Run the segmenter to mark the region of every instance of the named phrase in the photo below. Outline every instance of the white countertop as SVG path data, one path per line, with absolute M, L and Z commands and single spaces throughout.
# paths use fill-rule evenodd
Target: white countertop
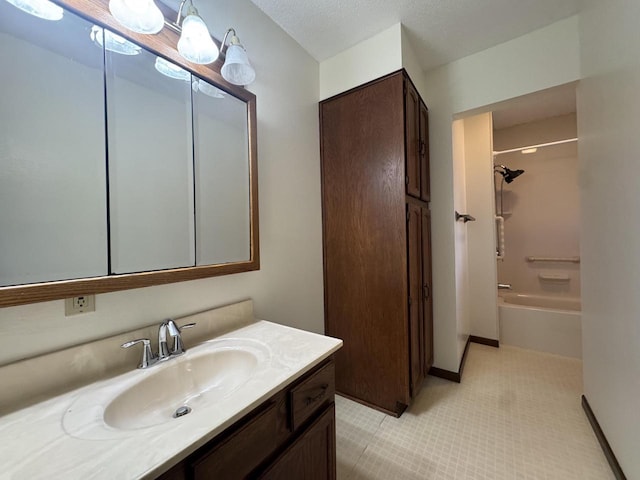
M 261 342 L 269 348 L 270 357 L 258 367 L 259 371 L 231 395 L 216 402 L 202 406 L 188 415 L 160 425 L 125 431 L 112 429 L 99 421 L 103 407 L 96 405 L 96 422 L 101 424 L 79 433 L 66 431 L 63 419 L 65 413 L 98 389 L 106 390 L 119 382 L 131 382 L 131 378 L 141 372 L 153 372 L 155 367 L 145 371 L 137 370 L 83 387 L 7 415 L 0 418 L 0 479 L 32 480 L 39 479 L 119 479 L 154 478 L 184 458 L 277 392 L 339 349 L 343 341 L 264 321 L 256 322 L 220 336 L 215 339 L 236 339 Z M 206 347 L 206 343 L 193 348 L 192 352 Z M 169 362 L 178 361 L 189 356 L 189 352 L 185 355 Z

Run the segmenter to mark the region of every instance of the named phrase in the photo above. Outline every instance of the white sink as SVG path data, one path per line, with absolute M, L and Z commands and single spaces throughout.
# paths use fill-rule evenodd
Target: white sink
M 176 410 L 189 411 L 185 416 L 194 416 L 211 405 L 234 394 L 268 364 L 271 356 L 268 347 L 261 342 L 244 339 L 228 338 L 210 341 L 188 351 L 183 355 L 144 370 L 137 370 L 86 388 L 67 410 L 63 418 L 63 426 L 69 434 L 83 438 L 113 438 L 122 433 L 180 421 L 184 417 L 176 416 Z

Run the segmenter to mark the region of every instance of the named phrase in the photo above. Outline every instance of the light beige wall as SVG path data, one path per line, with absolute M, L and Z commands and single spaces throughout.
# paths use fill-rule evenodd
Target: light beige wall
M 402 66 L 407 72 L 414 84 L 420 95 L 423 95 L 425 78 L 425 74 L 420 64 L 419 58 L 410 40 L 405 27 L 402 27 L 401 36 L 401 44 Z
M 63 300 L 0 309 L 0 335 L 3 347 L 0 353 L 0 364 L 13 360 L 134 329 L 157 322 L 167 317 L 185 315 L 250 297 L 255 300 L 255 312 L 258 317 L 316 332 L 323 332 L 323 298 L 318 114 L 319 68 L 314 59 L 248 0 L 216 0 L 199 5 L 199 10 L 215 36 L 219 36 L 231 25 L 235 27 L 257 72 L 257 81 L 248 88 L 257 95 L 261 271 L 100 295 L 96 296 L 96 313 L 65 318 Z
M 639 201 L 638 178 L 640 174 L 638 122 L 640 118 L 640 65 L 638 27 L 640 3 L 635 0 L 587 0 L 580 20 L 583 78 L 578 87 L 578 123 L 582 217 L 581 249 L 582 261 L 582 320 L 584 392 L 627 478 L 640 479 L 640 411 L 637 406 L 640 395 L 640 256 L 640 224 L 637 220 Z
M 457 183 L 454 175 L 452 157 L 452 121 L 455 115 L 519 96 L 580 79 L 578 24 L 578 17 L 574 16 L 492 48 L 449 64 L 426 73 L 423 95 L 430 111 L 430 139 L 432 202 L 434 315 L 435 366 L 457 372 L 467 336 L 456 330 L 459 312 L 456 307 L 456 287 L 455 262 L 456 248 L 465 248 L 456 242 L 454 212 L 459 207 L 453 193 L 464 186 Z
M 505 239 L 505 259 L 498 262 L 498 278 L 500 282 L 512 284 L 515 291 L 538 294 L 550 295 L 580 296 L 580 265 L 572 263 L 532 263 L 525 260 L 526 256 L 557 257 L 579 257 L 580 213 L 577 143 L 540 148 L 535 154 L 510 153 L 497 156 L 495 162 L 514 170 L 522 168 L 526 172 L 510 184 L 504 183 Z M 494 131 L 494 146 L 497 151 L 577 137 L 576 114 L 571 114 Z M 565 275 L 569 277 L 569 282 L 541 280 L 538 275 Z M 499 190 L 501 177 L 496 175 L 496 181 Z
M 323 100 L 380 77 L 398 70 L 402 68 L 402 25 L 398 23 L 368 39 L 320 63 L 320 100 Z
M 477 220 L 467 224 L 469 295 L 469 322 L 471 328 L 467 331 L 473 335 L 495 340 L 499 339 L 497 306 L 496 299 L 495 230 L 492 170 L 492 113 L 486 113 L 459 120 L 464 122 L 465 164 L 467 212 Z
M 447 332 L 452 339 L 458 337 L 466 339 L 471 332 L 470 317 L 468 251 L 468 235 L 467 224 L 460 222 L 454 222 L 455 243 L 461 248 L 455 248 L 455 292 L 455 305 L 457 313 L 456 321 L 451 323 Z M 466 154 L 466 125 L 464 121 L 458 120 L 452 124 L 453 152 L 453 173 L 456 184 L 461 187 L 454 191 L 455 201 L 460 213 L 467 213 L 465 158 Z M 435 341 L 434 346 L 434 357 L 435 361 L 443 355 L 443 343 Z M 442 331 L 434 330 L 435 339 L 444 337 Z M 442 286 L 434 283 L 434 295 Z M 452 371 L 458 371 L 456 366 Z

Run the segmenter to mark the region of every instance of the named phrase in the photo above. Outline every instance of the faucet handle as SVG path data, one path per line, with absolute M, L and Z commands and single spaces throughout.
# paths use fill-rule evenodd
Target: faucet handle
M 159 360 L 153 353 L 151 349 L 150 339 L 137 339 L 124 343 L 120 346 L 123 348 L 129 348 L 137 344 L 142 343 L 143 345 L 143 353 L 141 362 L 138 367 L 140 369 L 144 369 L 149 367 L 155 364 Z
M 182 355 L 185 351 L 181 336 L 182 330 L 192 328 L 196 326 L 196 323 L 188 323 L 178 328 L 176 325 L 177 333 L 174 337 L 174 345 L 172 350 L 171 355 Z M 175 322 L 174 325 L 175 327 Z

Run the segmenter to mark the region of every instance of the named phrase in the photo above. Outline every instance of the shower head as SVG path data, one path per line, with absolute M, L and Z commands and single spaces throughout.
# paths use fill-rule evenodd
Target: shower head
M 515 170 L 506 169 L 506 171 L 504 175 L 505 181 L 510 184 L 513 180 L 525 172 L 521 169 Z
M 516 178 L 526 172 L 521 169 L 516 170 L 512 170 L 503 165 L 499 165 L 494 167 L 494 171 L 499 173 L 503 176 L 505 183 L 510 183 Z M 498 169 L 503 169 L 501 170 Z

